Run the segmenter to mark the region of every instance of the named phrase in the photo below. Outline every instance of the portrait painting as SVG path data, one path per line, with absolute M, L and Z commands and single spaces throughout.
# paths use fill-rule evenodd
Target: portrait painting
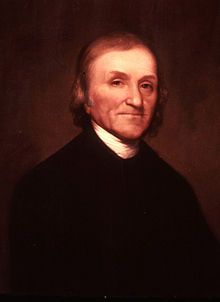
M 188 1 L 162 0 L 53 0 L 22 0 L 8 1 L 2 0 L 0 4 L 1 18 L 1 151 L 0 156 L 1 160 L 0 295 L 62 296 L 74 298 L 90 297 L 111 298 L 220 298 L 220 118 L 219 85 L 220 59 L 219 55 L 220 39 L 220 25 L 219 0 L 196 0 Z

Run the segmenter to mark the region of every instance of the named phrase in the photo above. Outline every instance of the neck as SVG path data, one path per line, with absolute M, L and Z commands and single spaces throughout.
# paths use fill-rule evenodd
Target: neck
M 120 157 L 125 159 L 130 158 L 134 156 L 138 153 L 139 149 L 139 141 L 137 141 L 130 143 L 124 142 L 120 139 L 110 133 L 97 124 L 96 122 L 92 121 L 92 125 L 96 133 L 101 140 L 114 152 Z

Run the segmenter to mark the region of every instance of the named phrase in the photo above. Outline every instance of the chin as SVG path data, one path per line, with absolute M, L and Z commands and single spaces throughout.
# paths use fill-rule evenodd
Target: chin
M 123 141 L 123 140 L 126 141 L 136 141 L 138 140 L 143 136 L 144 130 L 140 129 L 124 129 L 124 132 L 123 130 L 117 131 L 115 131 L 114 135 L 116 136 Z
M 108 129 L 109 130 L 105 129 L 123 141 L 127 141 L 129 142 L 136 141 L 142 138 L 146 132 L 147 127 L 148 129 L 149 124 L 149 120 L 146 120 L 141 122 L 137 119 L 128 120 L 124 119 L 121 122 L 121 120 L 116 122 L 109 125 Z

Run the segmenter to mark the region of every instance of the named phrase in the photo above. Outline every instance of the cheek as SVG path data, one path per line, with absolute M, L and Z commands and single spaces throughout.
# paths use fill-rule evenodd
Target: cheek
M 155 107 L 157 103 L 158 95 L 158 94 L 156 91 L 152 96 L 149 101 L 151 107 Z
M 93 101 L 95 105 L 95 107 L 98 107 L 107 110 L 113 110 L 117 108 L 126 97 L 126 92 L 118 91 L 113 91 L 109 89 L 105 88 L 101 89 L 98 89 L 93 91 L 90 95 L 90 97 Z
M 150 108 L 153 110 L 155 108 L 157 103 L 157 99 L 153 99 L 150 103 Z
M 147 105 L 149 109 L 153 110 L 156 106 L 157 102 L 157 93 L 156 93 L 150 97 L 146 102 Z

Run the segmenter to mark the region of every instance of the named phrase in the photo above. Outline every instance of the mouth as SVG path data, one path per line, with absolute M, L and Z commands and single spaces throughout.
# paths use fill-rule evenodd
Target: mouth
M 146 116 L 146 114 L 140 113 L 121 113 L 118 115 L 132 116 L 142 116 L 140 117 L 145 116 Z

